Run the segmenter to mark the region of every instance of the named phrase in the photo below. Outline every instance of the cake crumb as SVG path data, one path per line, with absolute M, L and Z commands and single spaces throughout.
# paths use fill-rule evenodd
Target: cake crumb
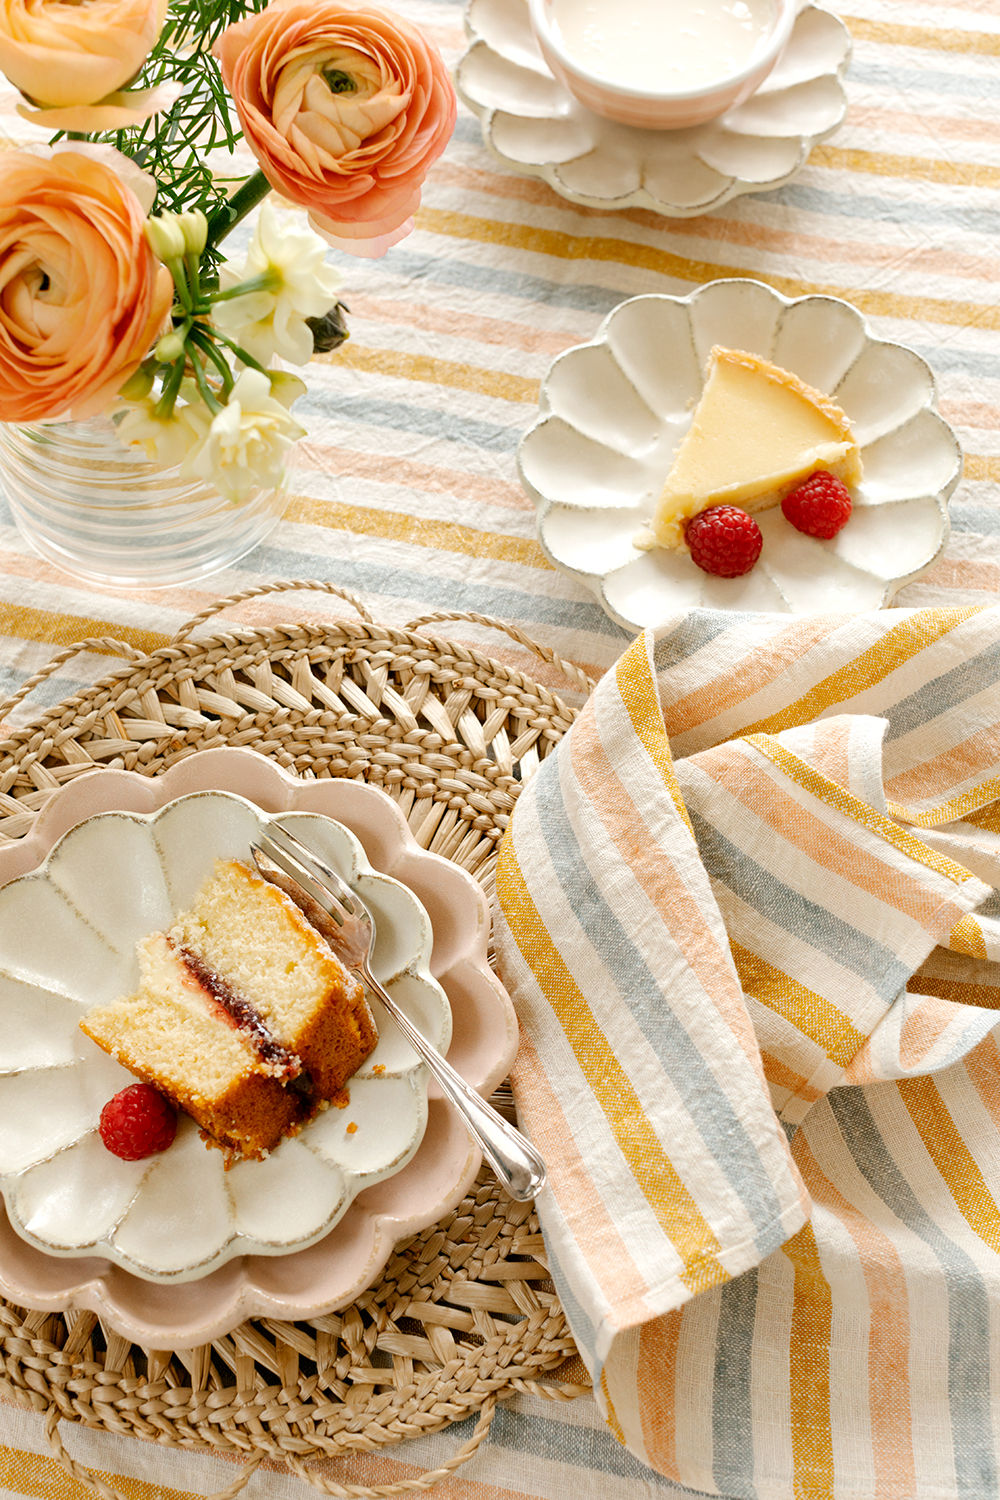
M 352 1121 L 346 1127 L 346 1133 L 350 1135 L 356 1133 L 358 1128 L 356 1123 Z
M 385 1073 L 385 1064 L 377 1064 L 373 1066 L 372 1071 L 373 1075 L 379 1076 Z

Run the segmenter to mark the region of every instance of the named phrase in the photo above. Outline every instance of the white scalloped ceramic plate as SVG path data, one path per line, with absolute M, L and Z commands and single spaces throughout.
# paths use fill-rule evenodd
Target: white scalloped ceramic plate
M 104 812 L 85 820 L 59 840 L 37 870 L 0 889 L 0 1186 L 12 1226 L 28 1241 L 53 1255 L 98 1254 L 149 1280 L 193 1279 L 242 1254 L 274 1255 L 305 1247 L 332 1229 L 360 1190 L 402 1169 L 418 1148 L 427 1120 L 427 1070 L 376 1001 L 379 1044 L 348 1084 L 349 1104 L 324 1111 L 262 1161 L 243 1160 L 225 1171 L 223 1153 L 205 1148 L 194 1120 L 182 1113 L 171 1148 L 139 1162 L 125 1162 L 106 1151 L 96 1128 L 103 1103 L 135 1078 L 78 1030 L 84 1010 L 133 990 L 138 976 L 136 943 L 188 906 L 219 855 L 250 860 L 250 843 L 273 822 L 290 827 L 339 872 L 369 905 L 377 921 L 373 971 L 439 1051 L 446 1051 L 452 1034 L 448 998 L 430 973 L 431 925 L 417 898 L 402 884 L 372 870 L 357 839 L 341 824 L 309 812 L 269 816 L 241 796 L 204 790 L 174 800 L 153 813 Z
M 850 36 L 837 16 L 817 5 L 803 5 L 788 44 L 770 76 L 747 102 L 715 121 L 683 130 L 644 130 L 616 123 L 587 110 L 551 75 L 530 26 L 527 0 L 470 0 L 465 14 L 470 43 L 455 72 L 456 87 L 463 101 L 479 117 L 488 149 L 509 169 L 540 178 L 569 201 L 603 209 L 645 208 L 671 218 L 705 214 L 740 194 L 773 190 L 792 179 L 804 165 L 813 146 L 839 128 L 848 107 L 843 82 L 851 52 Z
M 378 1277 L 396 1243 L 432 1224 L 456 1205 L 474 1180 L 482 1159 L 460 1120 L 431 1081 L 428 1090 L 427 1125 L 415 1154 L 404 1167 L 360 1190 L 338 1223 L 311 1245 L 277 1254 L 242 1254 L 193 1279 L 169 1282 L 146 1280 L 101 1255 L 54 1255 L 40 1249 L 15 1232 L 0 1208 L 0 1294 L 17 1305 L 44 1310 L 90 1310 L 106 1325 L 146 1348 L 190 1348 L 219 1337 L 250 1317 L 295 1321 L 348 1305 Z M 371 866 L 412 891 L 429 918 L 433 936 L 429 970 L 447 996 L 454 1027 L 447 1058 L 478 1091 L 488 1096 L 508 1073 L 518 1045 L 517 1021 L 511 1001 L 488 965 L 489 909 L 482 890 L 465 870 L 419 845 L 398 805 L 381 790 L 348 778 L 302 781 L 252 751 L 222 748 L 189 754 L 157 778 L 111 769 L 84 773 L 51 797 L 24 838 L 0 848 L 0 886 L 37 868 L 59 838 L 85 819 L 112 810 L 148 814 L 190 792 L 222 790 L 243 797 L 266 814 L 305 813 L 336 819 L 356 835 Z M 22 1052 L 17 1067 L 31 1059 Z
M 926 571 L 943 549 L 949 533 L 947 503 L 961 475 L 962 453 L 955 435 L 937 412 L 935 381 L 925 361 L 907 347 L 875 338 L 858 309 L 839 299 L 817 295 L 790 300 L 759 281 L 711 281 L 686 298 L 655 294 L 628 299 L 610 312 L 593 340 L 557 357 L 543 381 L 539 417 L 520 442 L 519 467 L 523 483 L 537 504 L 540 543 L 553 564 L 591 588 L 610 617 L 631 631 L 657 624 L 674 611 L 698 606 L 793 613 L 882 607 L 900 587 Z M 686 553 L 660 548 L 642 552 L 633 545 L 636 534 L 649 523 L 653 507 L 702 389 L 706 358 L 713 343 L 761 354 L 834 398 L 849 416 L 862 455 L 864 475 L 849 522 L 833 540 L 819 540 L 796 531 L 777 508 L 757 514 L 765 545 L 754 569 L 739 579 L 712 578 L 697 568 Z

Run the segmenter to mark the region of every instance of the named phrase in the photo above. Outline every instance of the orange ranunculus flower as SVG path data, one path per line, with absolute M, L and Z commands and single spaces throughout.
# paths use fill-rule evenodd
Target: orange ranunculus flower
M 74 132 L 86 134 L 123 129 L 140 124 L 154 114 L 172 107 L 183 91 L 183 86 L 166 83 L 151 89 L 115 91 L 93 105 L 52 106 L 33 107 L 23 102 L 17 104 L 17 111 L 23 118 L 48 130 Z
M 111 148 L 65 147 L 57 150 L 0 152 L 0 421 L 28 421 L 60 416 L 85 417 L 106 409 L 125 380 L 136 370 L 162 327 L 172 304 L 173 286 L 169 272 L 156 261 L 143 235 L 143 224 L 155 188 L 149 178 Z
M 272 0 L 265 10 L 229 26 L 215 45 L 225 82 L 234 100 L 246 139 L 271 186 L 308 212 L 313 227 L 332 243 L 359 254 L 379 254 L 409 233 L 427 171 L 445 147 L 454 127 L 457 99 L 440 53 L 416 29 L 387 11 L 337 0 Z
M 165 20 L 168 0 L 89 0 L 84 4 L 67 3 L 63 0 L 0 0 L 0 72 L 33 103 L 57 108 L 95 104 L 120 90 L 138 72 L 159 36 Z M 57 129 L 87 128 L 63 123 Z

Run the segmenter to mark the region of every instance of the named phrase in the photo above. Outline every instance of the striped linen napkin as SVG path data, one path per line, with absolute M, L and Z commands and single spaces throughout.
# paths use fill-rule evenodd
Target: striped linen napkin
M 556 1285 L 611 1430 L 651 1467 L 696 1491 L 757 1500 L 997 1499 L 1000 1483 L 1000 1052 L 1000 607 L 804 617 L 690 611 L 639 637 L 600 682 L 576 723 L 523 789 L 498 859 L 496 936 L 501 970 L 519 1011 L 523 1037 L 514 1079 L 520 1118 L 547 1159 L 551 1182 L 537 1202 Z

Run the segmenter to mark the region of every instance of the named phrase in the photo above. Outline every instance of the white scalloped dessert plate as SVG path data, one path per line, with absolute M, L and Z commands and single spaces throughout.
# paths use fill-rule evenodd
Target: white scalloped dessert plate
M 429 921 L 412 891 L 371 868 L 357 840 L 343 825 L 309 812 L 271 816 L 228 792 L 202 791 L 178 798 L 151 814 L 106 811 L 83 821 L 57 842 L 38 869 L 0 889 L 0 1185 L 12 1226 L 29 1241 L 53 1255 L 100 1254 L 140 1276 L 161 1280 L 190 1280 L 241 1254 L 276 1254 L 307 1246 L 333 1227 L 360 1190 L 402 1168 L 417 1150 L 426 1122 L 427 1069 L 379 1006 L 377 1047 L 348 1083 L 349 1104 L 324 1110 L 261 1161 L 241 1160 L 227 1170 L 222 1152 L 206 1148 L 195 1122 L 182 1112 L 171 1148 L 136 1163 L 107 1152 L 96 1129 L 102 1104 L 135 1078 L 79 1031 L 84 1011 L 134 990 L 138 977 L 136 945 L 146 934 L 166 928 L 191 902 L 220 855 L 251 862 L 250 844 L 273 823 L 289 827 L 339 872 L 376 915 L 375 973 L 437 1049 L 446 1052 L 452 1029 L 447 998 L 428 968 L 432 937 Z
M 509 1071 L 518 1039 L 513 1007 L 485 960 L 490 914 L 478 885 L 457 866 L 418 847 L 395 803 L 379 790 L 351 781 L 298 782 L 250 751 L 216 750 L 193 755 L 157 779 L 116 771 L 89 772 L 52 797 L 26 840 L 0 850 L 0 1179 L 8 1212 L 0 1230 L 0 1294 L 29 1307 L 87 1307 L 146 1346 L 205 1341 L 255 1314 L 290 1319 L 345 1304 L 374 1279 L 398 1238 L 427 1226 L 460 1199 L 477 1172 L 480 1156 L 417 1058 L 375 1002 L 380 1044 L 349 1084 L 349 1106 L 329 1109 L 260 1162 L 242 1162 L 225 1173 L 221 1152 L 205 1148 L 192 1121 L 182 1116 L 175 1144 L 160 1156 L 126 1164 L 106 1152 L 95 1131 L 101 1104 L 133 1078 L 77 1030 L 82 1007 L 127 989 L 134 978 L 134 943 L 189 899 L 217 853 L 245 853 L 253 833 L 275 816 L 295 827 L 373 904 L 377 918 L 376 973 L 435 1044 L 448 1054 L 473 1085 L 488 1093 Z
M 803 167 L 814 145 L 838 129 L 848 108 L 843 81 L 852 51 L 849 34 L 837 16 L 817 5 L 802 5 L 789 41 L 771 74 L 750 99 L 717 120 L 686 129 L 664 130 L 637 129 L 599 116 L 580 104 L 548 69 L 531 29 L 527 0 L 470 0 L 465 17 L 470 46 L 457 65 L 455 80 L 459 95 L 480 120 L 486 145 L 507 169 L 544 179 L 559 195 L 573 202 L 602 209 L 645 208 L 668 217 L 687 217 L 709 212 L 741 194 L 774 190 L 791 180 Z
M 949 537 L 947 503 L 961 476 L 962 453 L 954 433 L 937 412 L 935 380 L 925 361 L 905 346 L 875 338 L 857 308 L 826 295 L 788 299 L 761 282 L 734 279 L 708 283 L 685 298 L 654 294 L 628 299 L 610 312 L 592 341 L 565 352 L 553 362 L 542 383 L 539 417 L 520 441 L 518 460 L 521 479 L 537 506 L 540 543 L 552 564 L 592 589 L 609 617 L 633 631 L 656 625 L 673 612 L 697 606 L 795 613 L 878 608 L 935 561 Z M 658 547 L 644 552 L 633 541 L 645 526 L 702 389 L 707 355 L 714 343 L 762 355 L 834 398 L 850 419 L 865 468 L 850 520 L 832 541 L 803 535 L 786 522 L 780 507 L 757 513 L 764 546 L 756 566 L 740 579 L 713 578 L 696 567 L 687 553 Z

